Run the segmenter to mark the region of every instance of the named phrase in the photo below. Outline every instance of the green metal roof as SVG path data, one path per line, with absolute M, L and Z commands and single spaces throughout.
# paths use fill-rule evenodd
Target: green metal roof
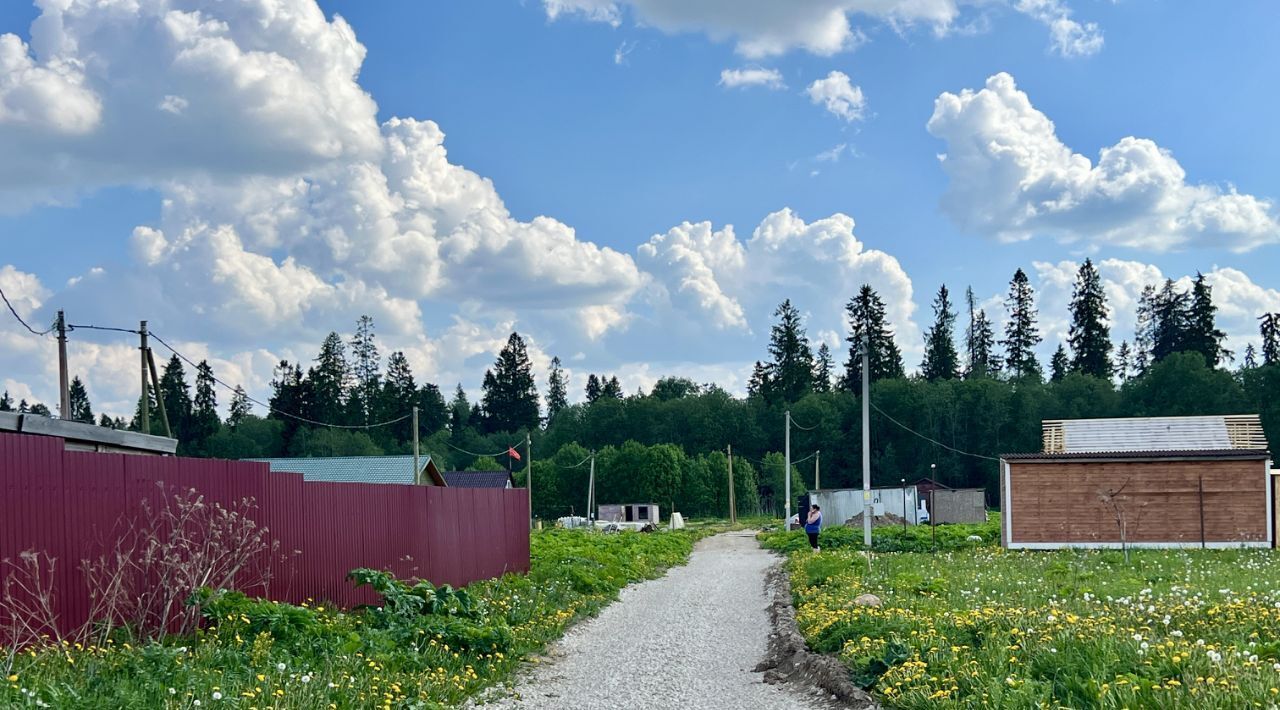
M 398 456 L 335 457 L 317 458 L 269 458 L 248 460 L 267 463 L 273 472 L 290 472 L 302 474 L 305 481 L 369 483 L 414 485 L 413 459 L 411 455 Z M 419 458 L 420 471 L 427 469 L 431 457 L 424 455 Z

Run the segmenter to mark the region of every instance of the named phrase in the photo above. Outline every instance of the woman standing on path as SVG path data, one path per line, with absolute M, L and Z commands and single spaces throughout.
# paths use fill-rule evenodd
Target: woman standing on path
M 811 509 L 808 514 L 805 528 L 811 548 L 816 552 L 820 552 L 819 539 L 822 517 L 819 505 L 811 505 Z

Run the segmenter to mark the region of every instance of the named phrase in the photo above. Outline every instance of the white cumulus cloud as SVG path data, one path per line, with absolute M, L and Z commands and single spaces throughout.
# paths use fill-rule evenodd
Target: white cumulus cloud
M 753 67 L 743 67 L 745 68 L 726 69 L 721 71 L 719 85 L 729 88 L 739 88 L 757 86 L 775 90 L 786 88 L 781 74 L 777 69 Z
M 827 111 L 847 122 L 863 120 L 866 103 L 861 87 L 852 84 L 849 77 L 842 72 L 832 70 L 827 77 L 815 81 L 808 86 L 806 93 L 814 104 L 823 106 Z
M 1170 152 L 1148 139 L 1129 137 L 1101 150 L 1097 162 L 1073 151 L 1057 137 L 1053 122 L 1034 106 L 1008 73 L 991 76 L 983 89 L 940 94 L 927 126 L 930 133 L 948 145 L 941 164 L 951 181 L 942 203 L 945 211 L 965 230 L 1011 242 L 1044 235 L 1064 241 L 1086 241 L 1158 251 L 1195 246 L 1218 247 L 1244 251 L 1280 241 L 1280 226 L 1273 202 L 1228 188 L 1187 182 L 1186 173 Z

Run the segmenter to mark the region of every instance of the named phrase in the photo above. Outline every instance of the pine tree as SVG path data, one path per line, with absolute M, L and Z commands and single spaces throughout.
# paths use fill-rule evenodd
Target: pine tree
M 163 433 L 157 402 L 155 395 L 156 390 L 148 383 L 144 392 L 137 400 L 133 417 L 128 426 L 129 430 L 142 432 L 142 416 L 143 406 L 147 407 L 149 429 L 151 434 Z M 25 399 L 20 404 L 19 410 L 23 412 L 26 405 Z
M 13 400 L 8 391 L 6 389 L 0 397 L 0 412 L 9 412 L 13 411 Z
M 1058 382 L 1062 381 L 1071 365 L 1064 346 L 1060 343 L 1053 355 L 1050 362 L 1051 382 Z
M 252 406 L 248 399 L 247 394 L 242 386 L 237 385 L 233 394 L 229 407 L 228 416 L 226 422 L 229 427 L 234 428 L 240 424 L 243 420 L 251 414 Z
M 30 406 L 29 413 L 35 415 L 51 418 L 52 416 L 52 412 L 45 404 L 36 402 Z
M 69 418 L 73 421 L 94 424 L 94 416 L 86 388 L 79 377 L 74 376 L 69 386 L 70 411 Z
M 619 380 L 616 375 L 611 377 L 608 381 L 603 383 L 601 390 L 601 396 L 620 400 L 624 398 L 624 394 Z
M 344 415 L 351 383 L 351 373 L 346 356 L 346 347 L 337 332 L 331 332 L 325 339 L 313 366 L 308 370 L 305 380 L 304 397 L 306 410 L 302 415 L 310 419 L 324 423 L 341 423 L 346 419 Z
M 779 320 L 771 329 L 768 351 L 772 359 L 768 366 L 770 374 L 770 386 L 767 396 L 778 399 L 785 403 L 794 403 L 813 390 L 813 379 L 814 363 L 800 313 L 787 298 L 773 313 Z
M 549 374 L 547 400 L 547 419 L 549 423 L 556 415 L 568 406 L 567 395 L 567 381 L 559 357 L 553 357 Z
M 1262 341 L 1261 349 L 1264 365 L 1280 364 L 1280 313 L 1267 313 L 1260 317 L 1260 333 Z
M 1005 347 L 1005 363 L 1010 377 L 1016 378 L 1027 377 L 1039 378 L 1042 372 L 1033 348 L 1042 341 L 1036 325 L 1038 314 L 1034 304 L 1034 292 L 1024 271 L 1019 267 L 1010 283 L 1010 289 L 1006 302 L 1008 318 L 1005 328 L 1005 339 L 1000 342 Z
M 268 417 L 282 422 L 281 442 L 287 446 L 292 440 L 299 427 L 300 423 L 294 416 L 304 416 L 314 410 L 307 398 L 312 396 L 310 383 L 304 383 L 302 374 L 301 365 L 295 365 L 283 359 L 275 368 L 271 385 L 273 394 L 268 401 L 270 410 Z
M 966 288 L 966 297 L 969 319 L 969 323 L 966 329 L 966 354 L 967 364 L 965 374 L 966 379 L 976 379 L 998 376 L 1001 362 L 995 353 L 995 337 L 993 328 L 984 310 L 977 308 L 972 288 Z
M 1110 340 L 1106 298 L 1100 275 L 1090 259 L 1086 259 L 1079 269 L 1069 309 L 1071 320 L 1068 339 L 1072 352 L 1071 367 L 1073 371 L 1104 379 L 1111 378 L 1110 354 L 1113 346 Z
M 217 410 L 217 401 L 214 374 L 211 366 L 206 360 L 202 360 L 197 367 L 195 399 L 194 397 L 188 436 L 197 451 L 203 451 L 204 443 L 218 431 L 221 425 Z
M 1116 353 L 1116 359 L 1114 367 L 1114 374 L 1122 384 L 1129 380 L 1132 368 L 1132 353 L 1128 341 L 1122 341 L 1122 342 Z
M 453 398 L 450 404 L 450 416 L 449 427 L 453 437 L 457 438 L 470 423 L 472 408 L 460 383 L 456 387 Z
M 893 338 L 893 333 L 887 321 L 883 302 L 870 285 L 864 284 L 860 289 L 859 294 L 850 300 L 846 306 L 846 315 L 851 333 L 846 339 L 850 346 L 850 355 L 845 367 L 842 389 L 860 392 L 861 372 L 861 350 L 864 334 L 867 338 L 869 367 L 868 380 L 873 381 L 905 377 L 901 354 Z
M 926 380 L 931 381 L 959 378 L 959 357 L 954 344 L 954 333 L 956 314 L 952 307 L 947 287 L 943 284 L 940 288 L 933 302 L 934 322 L 925 335 L 925 353 L 921 369 L 921 373 Z
M 600 379 L 596 374 L 589 374 L 585 388 L 585 400 L 588 405 L 595 403 L 601 395 L 602 387 Z
M 1202 273 L 1198 272 L 1193 284 L 1187 314 L 1187 330 L 1183 346 L 1185 350 L 1201 353 L 1210 368 L 1215 368 L 1224 359 L 1230 359 L 1231 353 L 1222 346 L 1226 334 L 1216 326 L 1215 317 L 1217 309 L 1212 300 L 1212 288 L 1206 281 Z
M 371 422 L 380 390 L 379 382 L 380 378 L 381 358 L 376 345 L 373 319 L 367 315 L 362 315 L 358 320 L 355 333 L 351 341 L 351 371 L 354 379 L 349 407 L 356 423 L 367 424 Z
M 511 432 L 535 427 L 539 420 L 540 409 L 537 389 L 525 343 L 518 333 L 512 333 L 503 349 L 499 353 L 492 370 L 485 373 L 481 400 L 487 429 L 492 432 Z
M 111 417 L 104 413 L 98 417 L 97 425 L 104 428 L 115 429 L 115 422 Z
M 192 403 L 190 387 L 186 380 L 185 369 L 180 358 L 175 353 L 167 363 L 159 380 L 159 389 L 173 437 L 183 441 L 188 441 L 192 412 Z M 157 422 L 153 419 L 153 425 Z
M 814 364 L 813 381 L 813 388 L 816 393 L 829 393 L 832 388 L 832 380 L 835 366 L 830 349 L 826 343 L 822 343 L 818 349 Z

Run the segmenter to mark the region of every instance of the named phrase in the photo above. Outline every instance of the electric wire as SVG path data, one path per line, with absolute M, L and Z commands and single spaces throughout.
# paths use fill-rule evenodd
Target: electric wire
M 352 425 L 336 424 L 315 420 L 275 408 L 248 395 L 242 387 L 232 386 L 219 378 L 212 376 L 214 382 L 232 391 L 239 391 L 247 401 L 260 406 L 273 413 L 316 426 L 349 430 L 378 428 L 398 423 L 412 417 L 412 413 L 393 419 L 381 422 L 359 425 Z M 166 348 L 181 360 L 185 362 L 192 367 L 198 369 L 199 365 L 169 344 L 153 332 L 147 334 Z
M 133 334 L 140 334 L 141 331 L 134 329 L 107 327 L 92 325 L 79 325 L 67 324 L 67 330 L 71 331 L 79 329 L 126 333 Z
M 20 316 L 3 291 L 3 289 L 0 289 L 0 297 L 4 302 L 8 309 L 21 325 L 34 335 L 41 337 L 45 337 L 57 327 L 53 326 L 43 331 L 37 331 L 33 328 Z
M 516 447 L 514 443 L 505 450 L 495 453 L 478 453 L 466 450 L 447 441 L 443 442 L 451 448 L 461 453 L 479 458 L 484 457 L 496 458 L 499 456 L 506 455 Z
M 796 422 L 795 418 L 793 416 L 791 419 L 791 425 L 799 429 L 807 431 L 811 431 L 816 429 L 818 425 L 816 423 L 814 426 L 808 427 L 802 425 Z
M 955 453 L 976 458 L 999 462 L 999 458 L 964 451 L 945 444 L 920 433 L 901 423 L 879 407 L 873 402 L 869 402 L 870 406 L 894 424 L 906 431 L 918 437 Z

